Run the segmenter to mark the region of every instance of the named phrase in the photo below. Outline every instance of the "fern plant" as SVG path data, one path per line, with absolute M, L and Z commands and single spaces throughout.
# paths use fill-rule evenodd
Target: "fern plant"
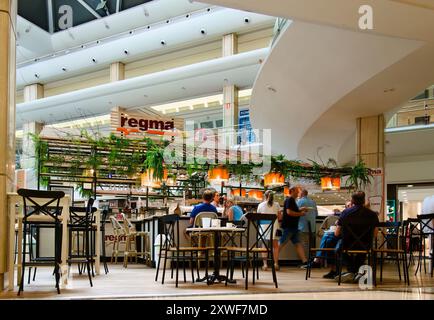
M 371 182 L 373 176 L 370 170 L 361 159 L 355 166 L 351 168 L 351 171 L 346 182 L 346 187 L 349 187 L 350 190 L 362 190 L 366 188 Z

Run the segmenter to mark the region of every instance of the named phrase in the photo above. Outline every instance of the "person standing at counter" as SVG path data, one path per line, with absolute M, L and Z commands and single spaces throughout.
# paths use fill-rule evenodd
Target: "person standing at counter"
M 301 196 L 299 200 L 298 198 L 297 205 L 300 207 L 304 207 L 308 208 L 306 215 L 299 218 L 299 228 L 300 232 L 309 234 L 309 223 L 310 223 L 312 235 L 316 233 L 316 219 L 318 215 L 317 205 L 316 205 L 315 201 L 308 197 L 308 192 L 305 188 L 301 192 Z
M 282 211 L 280 206 L 278 202 L 274 201 L 274 192 L 268 189 L 265 193 L 265 201 L 259 204 L 257 209 L 257 213 L 266 214 L 275 214 L 277 217 L 273 226 L 274 232 L 273 243 L 270 245 L 273 245 L 273 254 L 274 264 L 277 271 L 279 265 L 278 263 L 279 259 L 279 236 L 281 233 L 280 227 L 280 223 Z M 266 271 L 268 269 L 267 260 L 263 259 L 263 265 L 262 270 Z M 269 224 L 265 220 L 266 225 L 261 225 L 263 229 L 267 228 Z M 267 240 L 269 240 L 270 236 L 269 237 L 269 233 L 266 237 Z
M 190 219 L 189 223 L 191 228 L 194 224 L 195 217 L 200 213 L 203 212 L 213 212 L 217 214 L 217 210 L 216 207 L 211 204 L 214 194 L 212 190 L 205 190 L 202 197 L 203 199 L 203 203 L 195 206 L 192 211 L 190 215 Z
M 282 235 L 279 241 L 279 251 L 288 239 L 289 238 L 295 247 L 297 255 L 302 262 L 302 266 L 305 266 L 307 263 L 307 259 L 304 251 L 304 247 L 301 242 L 299 236 L 299 231 L 298 226 L 300 217 L 305 215 L 308 210 L 306 207 L 299 208 L 296 201 L 299 195 L 299 188 L 293 186 L 289 191 L 289 196 L 285 199 L 284 206 L 284 210 L 282 222 L 282 228 L 283 230 Z

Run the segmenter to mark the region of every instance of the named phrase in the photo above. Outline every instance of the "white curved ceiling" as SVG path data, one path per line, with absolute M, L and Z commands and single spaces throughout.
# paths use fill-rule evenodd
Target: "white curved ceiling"
M 24 122 L 36 121 L 48 124 L 109 113 L 114 106 L 121 106 L 127 109 L 136 108 L 185 99 L 217 92 L 221 92 L 222 87 L 227 84 L 233 84 L 241 88 L 251 87 L 258 72 L 261 63 L 268 54 L 269 49 L 265 48 L 235 55 L 159 72 L 125 80 L 67 93 L 17 105 L 17 113 L 16 120 L 19 129 Z
M 70 50 L 36 61 L 19 64 L 17 68 L 17 86 L 19 90 L 26 85 L 34 83 L 44 83 L 70 77 L 75 75 L 93 71 L 108 67 L 110 63 L 121 61 L 125 63 L 138 59 L 147 55 L 169 50 L 173 50 L 180 47 L 217 39 L 230 32 L 244 32 L 267 24 L 272 25 L 276 18 L 263 15 L 248 13 L 237 10 L 222 8 L 212 7 L 210 11 L 206 9 L 192 14 L 187 19 L 184 15 L 167 23 L 165 21 L 149 29 L 145 27 L 130 34 L 119 35 L 114 39 L 103 39 L 98 43 L 93 43 L 77 50 Z M 245 17 L 249 17 L 249 24 L 244 21 Z M 84 24 L 76 28 L 84 28 Z M 201 34 L 201 30 L 205 30 L 205 34 Z M 166 42 L 163 46 L 161 41 Z
M 18 15 L 17 28 L 18 37 L 17 62 L 19 63 L 46 55 L 52 54 L 54 52 L 81 46 L 83 44 L 90 43 L 111 36 L 127 32 L 143 26 L 150 25 L 176 17 L 182 16 L 209 7 L 208 4 L 195 3 L 188 0 L 160 0 L 149 2 L 112 15 L 70 28 L 66 30 L 51 34 Z
M 251 104 L 252 125 L 261 128 L 271 128 L 273 137 L 273 152 L 285 154 L 290 158 L 302 156 L 315 158 L 317 152 L 305 149 L 308 145 L 324 149 L 342 145 L 348 137 L 342 134 L 341 120 L 343 115 L 328 123 L 324 127 L 325 132 L 314 132 L 325 135 L 334 134 L 340 141 L 333 139 L 323 145 L 319 144 L 316 135 L 310 140 L 308 131 L 317 120 L 342 98 L 381 72 L 422 46 L 422 42 L 359 33 L 347 30 L 294 21 L 282 34 L 265 62 L 255 83 Z M 355 110 L 348 104 L 344 113 L 353 117 L 364 113 L 369 114 L 367 109 Z M 267 112 L 261 112 L 266 105 Z M 276 92 L 270 90 L 270 85 Z
M 356 118 L 380 114 L 403 103 L 434 82 L 434 36 L 434 7 L 427 6 L 425 0 L 397 1 L 373 0 L 369 2 L 374 11 L 374 31 L 362 31 L 358 29 L 359 8 L 366 1 L 350 0 L 329 0 L 325 2 L 314 0 L 271 0 L 267 1 L 209 0 L 209 3 L 289 18 L 295 21 L 282 34 L 265 62 L 255 83 L 252 98 L 252 126 L 260 128 L 273 128 L 273 152 L 286 154 L 290 158 L 325 160 L 331 157 L 342 163 L 350 161 L 355 152 L 354 139 Z

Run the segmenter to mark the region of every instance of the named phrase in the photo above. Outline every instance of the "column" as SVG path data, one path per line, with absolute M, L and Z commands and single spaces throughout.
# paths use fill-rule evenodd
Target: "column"
M 31 122 L 23 124 L 23 129 L 22 152 L 20 163 L 21 168 L 25 170 L 26 174 L 26 182 L 25 187 L 31 189 L 38 189 L 37 181 L 36 158 L 35 151 L 35 147 L 32 135 L 39 135 L 43 128 L 43 124 L 35 122 Z M 44 98 L 44 86 L 41 84 L 32 84 L 24 87 L 24 102 L 29 102 Z
M 7 198 L 6 193 L 14 190 L 13 189 L 15 170 L 15 98 L 16 88 L 15 84 L 16 64 L 16 55 L 15 51 L 16 47 L 16 41 L 14 33 L 16 22 L 17 0 L 0 0 L 0 98 L 0 138 L 0 290 L 3 290 L 5 285 L 4 281 L 7 270 L 8 226 L 7 203 Z
M 372 209 L 379 212 L 380 221 L 384 221 L 385 215 L 385 178 L 385 152 L 385 140 L 384 136 L 385 124 L 385 120 L 383 115 L 379 115 L 375 116 L 367 117 L 357 119 L 357 142 L 356 140 L 357 151 L 356 160 L 363 160 L 367 167 L 375 169 L 382 169 L 374 172 L 371 180 L 371 184 L 365 189 L 366 195 L 371 204 Z
M 223 127 L 227 129 L 236 129 L 238 125 L 238 117 L 239 113 L 238 106 L 238 88 L 234 85 L 226 84 L 223 88 Z M 238 39 L 237 34 L 234 33 L 223 36 L 222 45 L 222 51 L 223 57 L 231 56 L 238 53 Z M 233 145 L 237 144 L 237 138 L 236 134 L 227 135 L 226 141 L 227 145 Z
M 115 62 L 110 65 L 110 82 L 120 81 L 125 79 L 125 66 L 123 63 L 119 62 Z
M 385 159 L 384 154 L 385 138 L 384 140 L 385 120 L 383 115 L 377 115 L 379 116 L 374 116 L 357 119 L 357 160 L 363 160 L 368 167 L 373 168 L 384 168 L 384 163 Z

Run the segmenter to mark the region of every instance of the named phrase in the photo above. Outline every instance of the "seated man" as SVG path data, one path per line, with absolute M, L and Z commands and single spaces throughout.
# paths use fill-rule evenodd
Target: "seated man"
M 212 190 L 205 190 L 203 194 L 203 203 L 195 206 L 192 211 L 190 215 L 190 219 L 189 223 L 191 228 L 194 224 L 195 217 L 200 213 L 203 212 L 213 212 L 217 214 L 217 210 L 216 207 L 211 204 L 212 200 L 213 200 L 214 194 Z
M 343 234 L 343 227 L 344 225 L 351 229 L 354 234 L 361 237 L 361 244 L 349 248 L 354 250 L 363 249 L 371 244 L 373 240 L 372 233 L 368 232 L 371 228 L 373 231 L 373 237 L 375 238 L 377 234 L 377 228 L 375 227 L 379 222 L 377 214 L 364 206 L 365 202 L 365 192 L 359 191 L 352 194 L 352 207 L 344 210 L 341 215 L 337 223 L 337 227 L 334 235 L 339 238 L 338 244 L 336 246 L 336 250 L 341 250 L 341 248 L 345 248 L 351 244 L 356 240 L 353 234 L 349 233 Z M 357 281 L 359 268 L 364 264 L 366 258 L 366 254 L 358 254 L 350 257 L 348 256 L 344 256 L 348 271 L 341 275 L 342 282 L 352 282 Z M 325 278 L 337 278 L 336 268 L 335 264 L 332 264 L 330 272 L 323 277 Z

